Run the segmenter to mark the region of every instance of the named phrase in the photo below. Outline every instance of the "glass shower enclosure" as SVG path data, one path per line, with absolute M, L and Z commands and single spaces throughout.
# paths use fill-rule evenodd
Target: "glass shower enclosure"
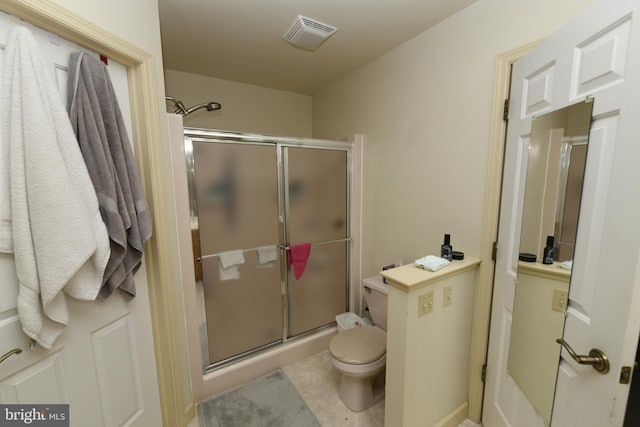
M 192 239 L 197 291 L 200 301 L 201 339 L 204 371 L 214 369 L 333 324 L 337 314 L 348 310 L 350 237 L 349 204 L 351 145 L 344 142 L 262 136 L 185 128 L 185 149 L 189 182 Z M 293 262 L 305 272 L 295 278 Z M 307 258 L 303 247 L 311 246 Z

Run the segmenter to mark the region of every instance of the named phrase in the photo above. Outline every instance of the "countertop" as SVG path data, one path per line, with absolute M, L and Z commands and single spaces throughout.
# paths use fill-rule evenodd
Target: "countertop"
M 519 261 L 518 266 L 518 274 L 523 273 L 538 276 L 550 278 L 569 282 L 572 271 L 561 268 L 559 263 L 555 262 L 552 264 L 543 264 L 539 262 L 532 263 L 528 262 Z
M 465 271 L 475 269 L 481 262 L 480 258 L 469 256 L 465 256 L 464 260 L 454 260 L 448 265 L 435 272 L 429 271 L 416 266 L 413 263 L 380 272 L 380 275 L 387 279 L 388 284 L 392 287 L 408 292 L 427 286 L 443 278 L 464 272 Z

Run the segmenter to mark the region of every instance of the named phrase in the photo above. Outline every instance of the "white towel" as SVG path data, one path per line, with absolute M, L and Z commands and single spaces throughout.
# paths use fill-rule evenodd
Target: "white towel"
M 220 280 L 224 281 L 227 280 L 239 279 L 240 277 L 238 265 L 245 263 L 244 255 L 242 250 L 235 250 L 233 251 L 224 252 L 219 254 L 219 261 L 220 265 L 219 272 Z
M 256 248 L 258 256 L 258 264 L 263 266 L 268 265 L 272 265 L 277 259 L 277 246 L 273 245 L 269 246 L 265 246 Z
M 17 308 L 24 332 L 46 349 L 50 349 L 69 321 L 64 292 L 78 299 L 91 300 L 96 298 L 109 255 L 109 242 L 107 232 L 99 212 L 97 198 L 61 98 L 50 70 L 39 52 L 35 40 L 27 28 L 17 27 L 11 31 L 6 49 L 0 94 L 2 101 L 0 105 L 0 251 L 13 253 L 19 285 Z
M 446 266 L 450 264 L 450 261 L 446 259 L 432 255 L 429 255 L 415 260 L 415 265 L 421 268 L 425 269 L 429 271 L 435 272 Z
M 231 266 L 242 264 L 245 262 L 244 256 L 242 250 L 235 250 L 233 251 L 224 252 L 219 254 L 220 263 L 223 268 L 227 268 Z

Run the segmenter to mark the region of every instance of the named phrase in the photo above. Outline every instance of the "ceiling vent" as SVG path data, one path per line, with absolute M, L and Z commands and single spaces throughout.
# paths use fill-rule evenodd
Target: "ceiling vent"
M 296 46 L 311 50 L 315 50 L 330 36 L 337 31 L 337 28 L 324 24 L 302 16 L 298 15 L 288 30 L 283 37 L 286 41 Z

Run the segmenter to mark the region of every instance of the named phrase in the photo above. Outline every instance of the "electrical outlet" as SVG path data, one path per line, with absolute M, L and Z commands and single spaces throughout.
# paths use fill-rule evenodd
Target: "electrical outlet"
M 418 317 L 420 317 L 431 312 L 433 309 L 433 291 L 430 291 L 424 294 L 419 295 L 418 304 Z
M 568 292 L 565 290 L 559 288 L 555 288 L 553 293 L 552 310 L 558 311 L 564 313 L 567 307 L 567 302 Z
M 447 307 L 447 306 L 451 305 L 452 301 L 453 292 L 452 285 L 448 285 L 444 287 L 443 296 L 443 307 Z

